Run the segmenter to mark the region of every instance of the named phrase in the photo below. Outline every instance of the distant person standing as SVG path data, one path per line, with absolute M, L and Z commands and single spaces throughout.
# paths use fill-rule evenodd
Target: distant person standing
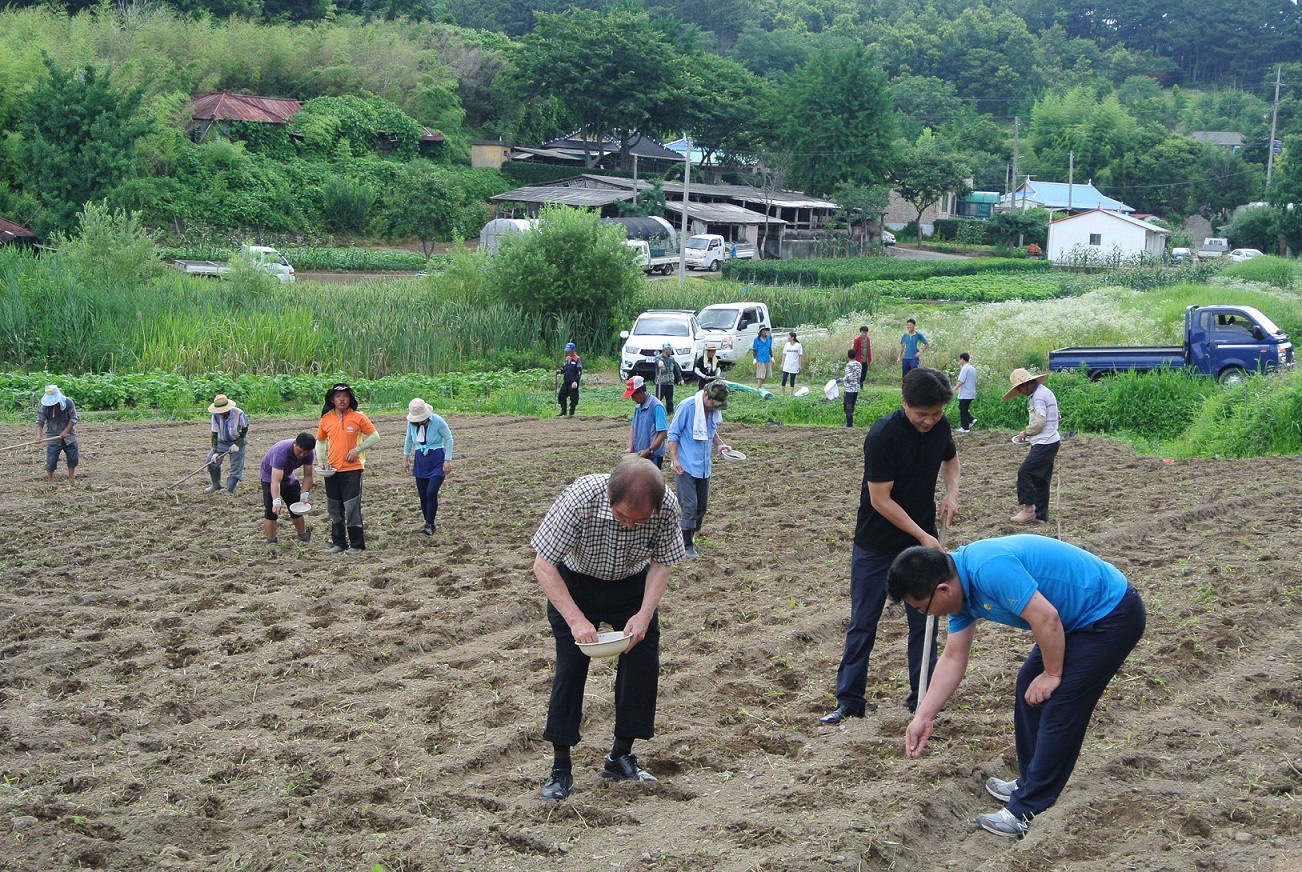
M 1053 468 L 1060 445 L 1058 404 L 1055 395 L 1042 383 L 1048 378 L 1048 374 L 1036 376 L 1021 367 L 1010 373 L 1011 389 L 1001 398 L 1006 401 L 1017 395 L 1027 396 L 1028 424 L 1016 437 L 1030 443 L 1031 447 L 1019 468 L 1017 478 L 1017 496 L 1022 509 L 1010 519 L 1018 524 L 1046 522 Z
M 47 484 L 53 485 L 60 452 L 64 454 L 69 485 L 75 485 L 75 475 L 79 460 L 79 449 L 75 428 L 78 419 L 75 405 L 71 399 L 62 394 L 57 385 L 51 384 L 46 386 L 37 409 L 35 443 L 46 442 L 46 460 Z
M 452 468 L 453 437 L 445 419 L 433 413 L 433 408 L 420 397 L 410 400 L 407 418 L 408 422 L 403 450 L 405 471 L 414 476 L 424 523 L 421 532 L 424 536 L 435 534 L 440 489 Z
M 707 384 L 722 376 L 722 360 L 717 356 L 718 344 L 710 341 L 705 347 L 702 355 L 695 363 L 693 375 L 697 378 L 698 390 L 703 389 Z
M 858 396 L 861 389 L 863 366 L 856 358 L 856 351 L 852 348 L 848 353 L 848 358 L 843 377 L 837 380 L 842 387 L 844 394 L 843 402 L 846 418 L 845 428 L 853 428 L 854 424 L 853 418 Z
M 727 408 L 729 389 L 727 383 L 716 380 L 697 392 L 692 400 L 681 405 L 669 427 L 667 441 L 675 478 L 675 487 L 681 511 L 681 525 L 683 543 L 688 557 L 694 558 L 698 556 L 694 546 L 694 534 L 699 532 L 708 503 L 710 479 L 712 468 L 712 447 L 717 446 L 721 451 L 729 448 L 718 435 L 718 428 L 721 423 L 721 412 Z
M 959 372 L 956 386 L 960 415 L 960 427 L 957 432 L 961 434 L 968 434 L 977 420 L 970 414 L 970 405 L 976 397 L 976 390 L 977 378 L 975 369 L 970 360 L 970 353 L 963 352 L 958 356 L 962 364 Z
M 945 492 L 939 507 L 941 517 L 950 522 L 957 513 L 960 464 L 944 408 L 954 395 L 948 378 L 936 369 L 921 367 L 909 373 L 902 382 L 902 407 L 874 422 L 864 440 L 864 469 L 850 570 L 850 619 L 836 681 L 837 708 L 820 719 L 830 725 L 865 716 L 868 665 L 887 595 L 887 576 L 895 556 L 915 544 L 938 549 L 936 487 L 938 477 L 944 480 Z M 911 712 L 917 707 L 917 689 L 924 657 L 926 618 L 918 609 L 907 607 L 908 629 L 907 657 L 910 692 L 906 703 Z M 934 646 L 925 656 L 928 662 L 934 659 Z
M 581 359 L 577 353 L 575 343 L 571 342 L 565 345 L 565 355 L 560 368 L 557 372 L 561 376 L 557 399 L 560 407 L 557 417 L 565 417 L 567 400 L 569 405 L 568 414 L 573 418 L 579 399 L 579 388 L 583 370 Z
M 924 335 L 916 331 L 916 321 L 911 318 L 906 320 L 906 332 L 901 336 L 898 360 L 902 365 L 902 376 L 906 376 L 910 371 L 920 365 L 919 355 L 929 347 L 929 343 Z
M 316 436 L 318 448 L 326 463 L 335 472 L 325 478 L 327 505 L 332 524 L 330 553 L 359 553 L 366 549 L 361 504 L 363 471 L 365 464 L 365 450 L 379 442 L 379 435 L 369 418 L 358 410 L 358 404 L 351 386 L 338 382 L 326 392 L 324 405 Z
M 268 545 L 278 544 L 277 523 L 282 512 L 287 511 L 296 532 L 298 541 L 306 543 L 310 540 L 310 533 L 302 516 L 294 513 L 293 506 L 301 501 L 308 503 L 313 482 L 313 465 L 315 457 L 316 440 L 310 433 L 302 432 L 295 437 L 276 442 L 262 459 L 259 472 L 264 508 L 264 534 Z M 301 485 L 294 473 L 300 466 L 304 471 Z
M 752 352 L 754 356 L 755 374 L 757 385 L 757 389 L 761 389 L 765 380 L 772 377 L 772 364 L 773 356 L 772 337 L 768 327 L 761 327 L 758 335 L 752 342 Z
M 789 331 L 787 341 L 782 347 L 783 360 L 782 365 L 782 381 L 781 385 L 783 397 L 788 394 L 788 382 L 793 393 L 795 389 L 798 375 L 801 371 L 803 355 L 803 345 L 798 341 L 796 331 Z
M 208 409 L 211 415 L 210 429 L 211 450 L 207 467 L 212 483 L 202 491 L 206 494 L 222 492 L 221 465 L 223 459 L 229 460 L 229 468 L 225 490 L 228 495 L 233 495 L 236 484 L 242 479 L 249 425 L 247 415 L 241 410 L 224 394 L 217 394 Z
M 622 395 L 622 399 L 632 399 L 635 404 L 629 434 L 626 452 L 651 461 L 658 468 L 662 467 L 668 427 L 664 405 L 656 398 L 649 395 L 643 377 L 633 376 L 626 381 L 626 390 Z
M 673 356 L 673 346 L 671 342 L 664 342 L 661 353 L 655 360 L 655 373 L 654 380 L 658 398 L 664 403 L 667 413 L 673 414 L 674 406 L 674 389 L 676 385 L 680 385 L 684 382 L 682 369 Z
M 854 359 L 862 366 L 862 372 L 865 376 L 867 368 L 871 365 L 872 359 L 871 345 L 869 337 L 869 328 L 862 325 L 859 329 L 859 334 L 852 343 L 852 349 L 854 353 Z

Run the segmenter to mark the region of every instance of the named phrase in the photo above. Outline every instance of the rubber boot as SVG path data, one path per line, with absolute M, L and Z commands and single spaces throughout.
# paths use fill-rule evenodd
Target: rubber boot
M 233 496 L 235 488 L 239 480 L 232 476 L 233 477 L 228 477 L 226 488 L 228 494 Z
M 203 493 L 210 494 L 215 493 L 221 490 L 221 482 L 220 467 L 214 467 L 210 465 L 208 468 L 211 480 L 211 486 L 204 489 Z

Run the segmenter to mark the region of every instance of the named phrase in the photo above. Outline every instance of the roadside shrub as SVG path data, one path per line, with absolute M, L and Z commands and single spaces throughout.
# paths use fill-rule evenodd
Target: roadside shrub
M 362 231 L 368 225 L 371 210 L 376 200 L 376 194 L 369 185 L 345 177 L 335 176 L 326 180 L 321 189 L 321 221 L 326 228 L 337 233 Z
M 1283 258 L 1271 256 L 1263 256 L 1229 266 L 1220 271 L 1223 276 L 1271 285 L 1283 289 L 1290 289 L 1297 272 L 1297 262 Z
M 140 213 L 109 209 L 104 203 L 89 202 L 77 216 L 78 227 L 69 238 L 56 233 L 51 238 L 51 245 L 58 250 L 56 258 L 81 278 L 120 284 L 146 282 L 163 271 L 155 253 L 153 233 L 143 226 Z

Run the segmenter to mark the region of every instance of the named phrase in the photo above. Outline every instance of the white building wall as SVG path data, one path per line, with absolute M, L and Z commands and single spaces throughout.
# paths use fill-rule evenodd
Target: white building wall
M 1094 211 L 1058 221 L 1049 225 L 1047 258 L 1056 263 L 1080 261 L 1082 252 L 1100 261 L 1131 257 L 1146 253 L 1155 257 L 1161 257 L 1163 243 L 1161 235 L 1107 213 Z M 1155 237 L 1156 247 L 1149 240 Z

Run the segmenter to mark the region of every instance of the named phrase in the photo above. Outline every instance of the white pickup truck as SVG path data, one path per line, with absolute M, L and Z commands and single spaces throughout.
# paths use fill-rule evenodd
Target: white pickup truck
M 1228 238 L 1205 238 L 1201 247 L 1197 250 L 1196 254 L 1200 259 L 1217 258 L 1229 253 L 1231 249 Z
M 281 282 L 295 282 L 295 270 L 288 260 L 274 248 L 266 246 L 256 246 L 248 245 L 241 248 L 241 256 L 245 261 L 273 275 Z M 224 261 L 192 260 L 175 260 L 173 264 L 175 268 L 190 275 L 210 277 L 223 277 L 231 272 L 231 265 Z
M 717 234 L 698 234 L 690 238 L 685 245 L 685 266 L 690 269 L 703 269 L 713 272 L 719 270 L 722 261 L 730 259 L 753 259 L 756 255 L 754 246 L 728 242 Z
M 718 356 L 725 365 L 731 365 L 743 359 L 751 349 L 752 342 L 758 335 L 761 328 L 768 328 L 772 334 L 769 312 L 765 303 L 748 301 L 709 305 L 698 312 L 697 319 L 706 336 L 708 342 L 715 342 L 719 345 Z
M 697 358 L 703 353 L 707 340 L 707 335 L 698 322 L 695 313 L 690 310 L 662 310 L 647 310 L 639 315 L 630 331 L 621 331 L 620 336 L 624 343 L 621 352 L 619 371 L 621 381 L 635 375 L 654 380 L 656 356 L 661 355 L 664 344 L 671 343 L 673 356 L 684 373 L 690 374 Z
M 635 259 L 641 269 L 649 276 L 659 272 L 664 275 L 669 275 L 676 269 L 679 259 L 678 253 L 653 254 L 653 250 L 646 240 L 636 239 L 638 240 L 626 240 L 626 245 L 635 251 Z

